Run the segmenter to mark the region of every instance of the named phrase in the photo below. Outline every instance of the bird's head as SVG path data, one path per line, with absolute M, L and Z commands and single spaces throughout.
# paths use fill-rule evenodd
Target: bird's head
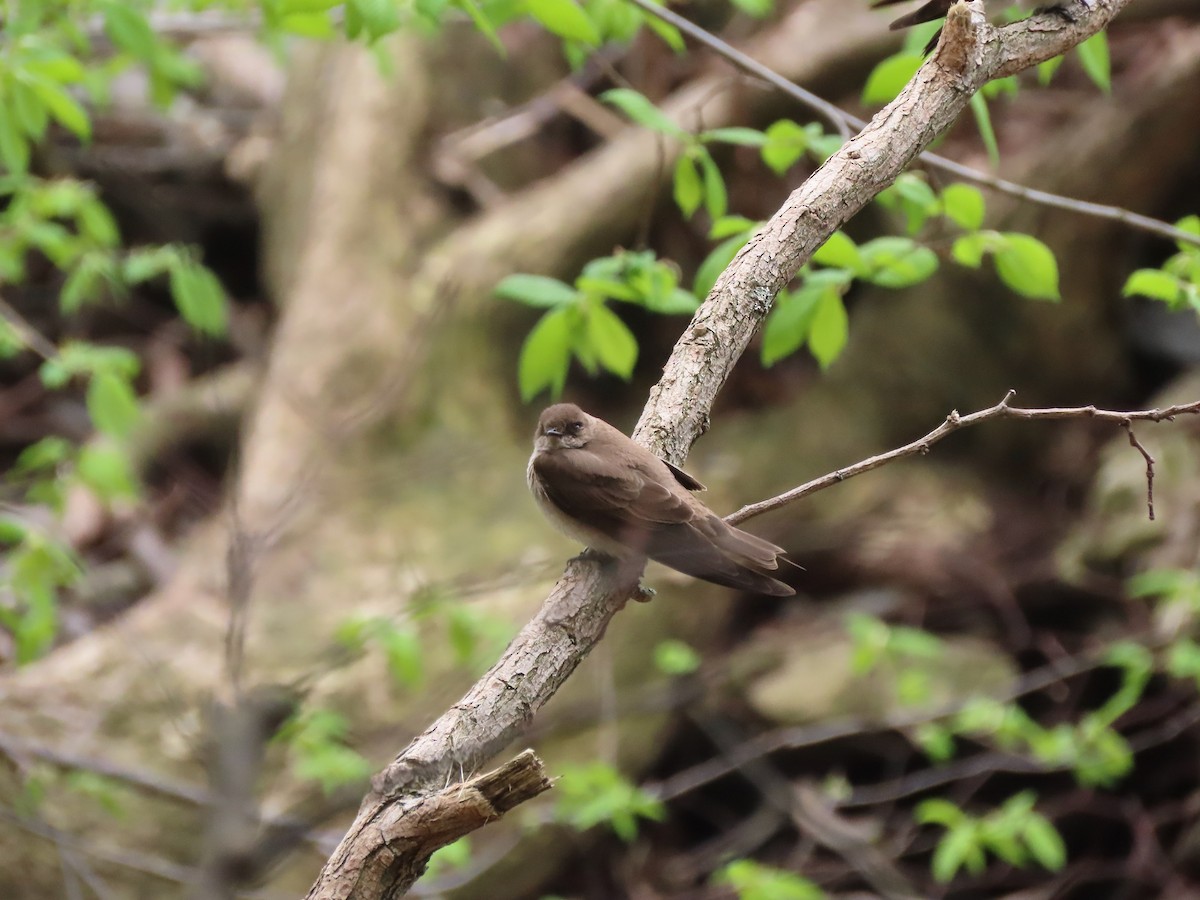
M 551 406 L 544 410 L 540 416 L 534 438 L 535 450 L 542 452 L 559 449 L 577 449 L 586 446 L 592 436 L 595 419 L 573 404 L 564 403 Z

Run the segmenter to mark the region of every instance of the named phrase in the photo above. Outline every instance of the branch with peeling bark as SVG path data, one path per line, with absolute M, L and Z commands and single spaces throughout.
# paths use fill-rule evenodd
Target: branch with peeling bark
M 799 187 L 731 262 L 679 340 L 633 434 L 635 439 L 672 463 L 681 465 L 693 441 L 706 429 L 714 398 L 770 309 L 773 299 L 823 242 L 887 186 L 965 109 L 971 97 L 987 80 L 1027 68 L 1063 52 L 1106 26 L 1128 0 L 1075 1 L 1076 21 L 1043 34 L 1031 25 L 1009 27 L 1003 37 L 985 21 L 980 0 L 953 8 L 940 49 L 900 95 Z M 600 640 L 609 621 L 629 598 L 637 583 L 585 560 L 572 561 L 540 610 L 512 642 L 499 661 L 457 702 L 375 777 L 373 791 L 310 892 L 309 898 L 392 898 L 402 896 L 424 869 L 429 853 L 472 829 L 438 831 L 438 840 L 398 842 L 378 826 L 385 821 L 398 828 L 410 809 L 445 791 L 453 779 L 478 768 L 514 739 Z

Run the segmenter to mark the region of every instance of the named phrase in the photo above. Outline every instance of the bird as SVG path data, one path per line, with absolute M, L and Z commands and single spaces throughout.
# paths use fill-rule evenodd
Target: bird
M 898 18 L 890 23 L 889 30 L 898 30 L 942 18 L 946 16 L 950 8 L 956 0 L 929 0 L 912 12 Z M 985 0 L 985 7 L 989 12 L 998 9 L 1021 4 L 1022 0 Z M 1074 19 L 1064 6 L 1038 7 L 1034 12 L 1052 12 L 1060 15 L 1070 20 Z M 928 54 L 936 47 L 941 35 L 941 28 L 934 35 L 924 49 L 924 53 Z M 875 0 L 871 8 L 878 8 L 895 4 L 906 0 Z
M 556 528 L 598 554 L 637 564 L 650 558 L 678 571 L 715 584 L 771 596 L 792 596 L 796 590 L 773 576 L 781 559 L 787 562 L 784 549 L 726 523 L 690 492 L 706 490 L 698 480 L 652 453 L 608 423 L 568 402 L 548 406 L 540 415 L 534 437 L 534 448 L 527 467 L 527 481 L 538 506 Z

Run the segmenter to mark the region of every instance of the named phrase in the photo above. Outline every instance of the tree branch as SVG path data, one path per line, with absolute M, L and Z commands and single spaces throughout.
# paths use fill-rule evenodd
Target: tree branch
M 1131 421 L 1161 422 L 1184 414 L 1200 414 L 1200 401 L 1158 409 L 1131 411 L 1102 410 L 1093 406 L 1060 408 L 1020 408 L 1008 406 L 1015 392 L 1011 390 L 994 406 L 962 417 L 954 410 L 938 428 L 911 443 L 827 474 L 774 497 L 745 506 L 724 518 L 731 524 L 738 524 L 748 519 L 779 508 L 852 477 L 880 467 L 901 458 L 927 453 L 932 445 L 962 428 L 997 419 L 1060 419 L 1087 418 L 1114 423 L 1126 429 L 1132 446 L 1139 451 L 1147 462 L 1149 517 L 1154 519 L 1152 486 L 1154 459 L 1137 440 L 1131 429 Z
M 370 831 L 370 840 L 343 841 L 323 870 L 322 877 L 310 891 L 309 898 L 389 897 L 404 892 L 424 871 L 429 856 L 440 847 L 482 826 L 552 787 L 541 760 L 528 749 L 500 768 L 458 784 L 450 784 L 433 794 L 415 795 L 403 801 L 375 807 L 373 816 L 355 825 Z
M 1000 72 L 1026 67 L 1058 54 L 1104 27 L 1129 0 L 1094 0 L 1090 8 L 1076 0 L 1077 20 L 1067 28 L 1010 43 L 984 22 L 981 0 L 970 0 L 971 14 L 950 17 L 941 50 L 924 66 L 902 93 L 790 196 L 778 213 L 753 237 L 724 272 L 674 348 L 661 380 L 654 388 L 633 437 L 672 463 L 681 463 L 695 438 L 706 429 L 713 399 L 768 312 L 774 297 L 827 238 L 895 179 L 916 156 L 955 121 L 979 87 Z M 310 900 L 396 898 L 406 893 L 434 849 L 468 832 L 446 829 L 400 846 L 380 832 L 379 823 L 402 829 L 407 814 L 461 773 L 474 770 L 515 737 L 599 641 L 609 620 L 626 602 L 637 580 L 592 562 L 574 560 L 539 611 L 511 643 L 499 661 L 463 697 L 396 757 L 374 780 L 375 788 L 309 894 Z

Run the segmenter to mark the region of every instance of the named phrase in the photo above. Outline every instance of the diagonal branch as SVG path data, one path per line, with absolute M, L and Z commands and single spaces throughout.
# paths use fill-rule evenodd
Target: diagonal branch
M 824 241 L 902 172 L 906 166 L 957 119 L 976 90 L 997 74 L 1031 66 L 1061 53 L 1106 26 L 1130 0 L 1075 0 L 1076 22 L 1047 34 L 1016 26 L 1006 29 L 1004 41 L 984 20 L 981 0 L 957 5 L 948 19 L 941 48 L 901 94 L 791 195 L 777 214 L 753 237 L 724 272 L 677 343 L 659 383 L 654 388 L 633 437 L 674 464 L 682 463 L 694 439 L 705 430 L 714 398 L 771 307 L 773 299 Z M 602 637 L 607 623 L 626 602 L 636 582 L 585 560 L 572 561 L 540 610 L 511 643 L 499 661 L 457 702 L 376 776 L 373 791 L 308 895 L 310 899 L 401 897 L 420 873 L 433 846 L 393 846 L 377 826 L 420 798 L 475 770 L 514 739 Z M 388 859 L 385 876 L 368 872 L 368 862 Z M 447 843 L 465 832 L 439 836 Z

